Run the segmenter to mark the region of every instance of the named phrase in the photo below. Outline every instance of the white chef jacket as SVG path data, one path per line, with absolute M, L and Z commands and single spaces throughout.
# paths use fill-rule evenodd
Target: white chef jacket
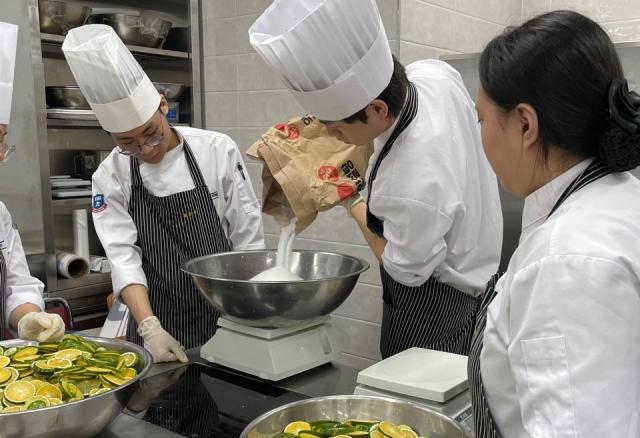
M 181 144 L 166 153 L 161 162 L 154 164 L 140 162 L 140 171 L 144 185 L 154 196 L 166 196 L 195 188 L 184 152 L 182 140 L 186 139 L 196 159 L 212 197 L 216 210 L 226 234 L 235 250 L 264 249 L 264 238 L 260 205 L 254 192 L 240 152 L 234 141 L 224 134 L 192 128 L 180 127 L 174 128 L 181 138 Z M 124 287 L 133 284 L 148 286 L 141 262 L 141 249 L 135 245 L 138 230 L 128 212 L 128 206 L 131 195 L 130 157 L 120 154 L 115 148 L 93 174 L 93 221 L 98 235 L 111 265 L 113 289 L 117 296 Z
M 5 259 L 7 269 L 5 315 L 5 326 L 9 327 L 9 316 L 17 307 L 23 304 L 30 303 L 36 305 L 42 309 L 45 307 L 42 296 L 44 288 L 44 284 L 30 274 L 22 244 L 19 234 L 13 222 L 10 214 L 4 203 L 0 202 L 0 248 Z
M 489 406 L 498 428 L 504 438 L 547 437 L 578 438 L 598 437 L 627 438 L 640 437 L 640 181 L 627 172 L 609 175 L 588 185 L 571 195 L 549 219 L 545 220 L 561 193 L 589 163 L 585 160 L 527 197 L 524 206 L 522 236 L 505 275 L 500 279 L 496 287 L 498 294 L 489 307 L 481 357 L 481 371 Z
M 474 104 L 465 88 L 459 73 L 446 63 L 434 60 L 422 60 L 406 66 L 407 77 L 417 88 L 419 104 L 416 117 L 397 139 L 378 170 L 369 202 L 369 210 L 384 222 L 384 237 L 388 241 L 381 259 L 386 270 L 396 281 L 409 286 L 420 286 L 433 275 L 439 280 L 472 295 L 480 295 L 492 274 L 497 271 L 502 243 L 502 215 L 496 177 L 483 152 Z M 370 171 L 396 124 L 374 140 L 374 150 L 369 166 Z

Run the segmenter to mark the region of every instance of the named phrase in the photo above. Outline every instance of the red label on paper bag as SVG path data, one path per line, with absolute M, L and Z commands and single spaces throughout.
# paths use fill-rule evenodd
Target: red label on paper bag
M 354 191 L 354 188 L 350 185 L 346 183 L 343 183 L 338 186 L 338 193 L 340 200 L 343 200 L 353 195 Z
M 337 181 L 339 177 L 338 169 L 334 166 L 320 166 L 317 171 L 317 175 L 320 180 L 325 181 Z

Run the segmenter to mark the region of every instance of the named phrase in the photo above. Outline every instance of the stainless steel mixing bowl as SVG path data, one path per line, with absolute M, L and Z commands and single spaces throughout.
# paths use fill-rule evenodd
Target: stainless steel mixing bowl
M 172 23 L 152 14 L 134 15 L 117 13 L 115 14 L 108 14 L 92 15 L 88 21 L 92 23 L 106 24 L 112 26 L 115 31 L 125 44 L 154 48 L 161 48 L 169 31 L 172 27 Z
M 292 403 L 275 409 L 257 418 L 245 428 L 239 438 L 271 438 L 278 433 L 283 431 L 287 424 L 296 420 L 307 421 L 328 420 L 343 421 L 349 419 L 361 419 L 386 420 L 398 425 L 405 424 L 413 428 L 418 434 L 434 438 L 466 438 L 467 436 L 461 427 L 451 419 L 433 410 L 410 403 L 389 398 L 365 396 L 345 395 L 314 398 Z
M 76 86 L 45 86 L 46 98 L 46 102 L 49 107 L 54 108 L 90 109 L 90 107 L 86 99 L 79 88 Z
M 91 8 L 69 1 L 47 0 L 39 0 L 39 9 L 40 31 L 46 33 L 62 35 L 66 35 L 70 29 L 83 25 L 91 13 Z
M 164 95 L 167 101 L 177 101 L 181 96 L 185 88 L 185 84 L 165 83 L 154 82 L 153 84 L 160 94 Z
M 144 365 L 138 376 L 127 383 L 109 392 L 82 400 L 58 406 L 29 411 L 5 414 L 0 414 L 0 435 L 4 438 L 51 438 L 72 437 L 76 438 L 93 437 L 105 428 L 125 407 L 134 391 L 138 386 L 140 379 L 146 375 L 152 364 L 152 358 L 146 350 L 132 343 L 119 340 L 85 336 L 85 338 L 109 349 L 122 352 L 129 351 L 135 352 L 142 358 Z M 22 340 L 2 341 L 1 346 L 34 345 L 37 343 Z
M 292 271 L 304 279 L 302 281 L 286 282 L 258 282 L 248 281 L 252 277 L 276 265 L 276 252 L 272 250 L 259 250 L 257 251 L 239 251 L 216 254 L 194 259 L 184 264 L 182 270 L 191 275 L 198 289 L 215 309 L 229 319 L 244 325 L 256 327 L 285 327 L 299 325 L 319 318 L 329 314 L 344 302 L 355 286 L 360 274 L 369 268 L 369 264 L 365 261 L 351 256 L 325 252 L 303 251 L 294 251 L 291 260 Z

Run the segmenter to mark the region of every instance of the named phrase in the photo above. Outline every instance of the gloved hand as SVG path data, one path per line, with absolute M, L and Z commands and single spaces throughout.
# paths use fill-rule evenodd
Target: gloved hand
M 172 362 L 177 360 L 181 362 L 187 362 L 188 359 L 183 348 L 178 341 L 174 338 L 166 331 L 162 327 L 158 318 L 153 315 L 144 319 L 138 326 L 137 332 L 144 340 L 144 348 L 148 350 L 153 356 L 154 363 L 163 362 Z
M 63 337 L 65 330 L 65 325 L 63 319 L 57 314 L 51 314 L 44 312 L 29 312 L 20 319 L 18 323 L 18 334 L 21 339 L 32 340 L 40 342 L 53 341 L 59 340 Z
M 359 192 L 356 193 L 343 200 L 339 205 L 340 205 L 345 208 L 348 215 L 352 217 L 351 211 L 355 205 L 356 205 L 362 202 L 365 202 L 365 200 L 361 195 Z

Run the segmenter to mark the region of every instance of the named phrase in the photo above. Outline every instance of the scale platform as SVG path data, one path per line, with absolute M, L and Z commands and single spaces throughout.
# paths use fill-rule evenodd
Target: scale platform
M 216 334 L 205 344 L 201 347 L 200 355 L 205 360 L 267 380 L 278 381 L 335 360 L 340 354 L 340 349 L 337 332 L 328 316 L 299 326 L 284 328 L 256 328 L 239 324 L 220 316 Z
M 470 395 L 468 388 L 467 369 L 467 357 L 465 356 L 418 348 L 411 348 L 379 362 L 360 372 L 357 378 L 357 385 L 353 394 L 360 395 L 374 395 L 395 398 L 425 406 L 451 418 L 458 422 L 469 435 L 473 438 L 473 420 Z

